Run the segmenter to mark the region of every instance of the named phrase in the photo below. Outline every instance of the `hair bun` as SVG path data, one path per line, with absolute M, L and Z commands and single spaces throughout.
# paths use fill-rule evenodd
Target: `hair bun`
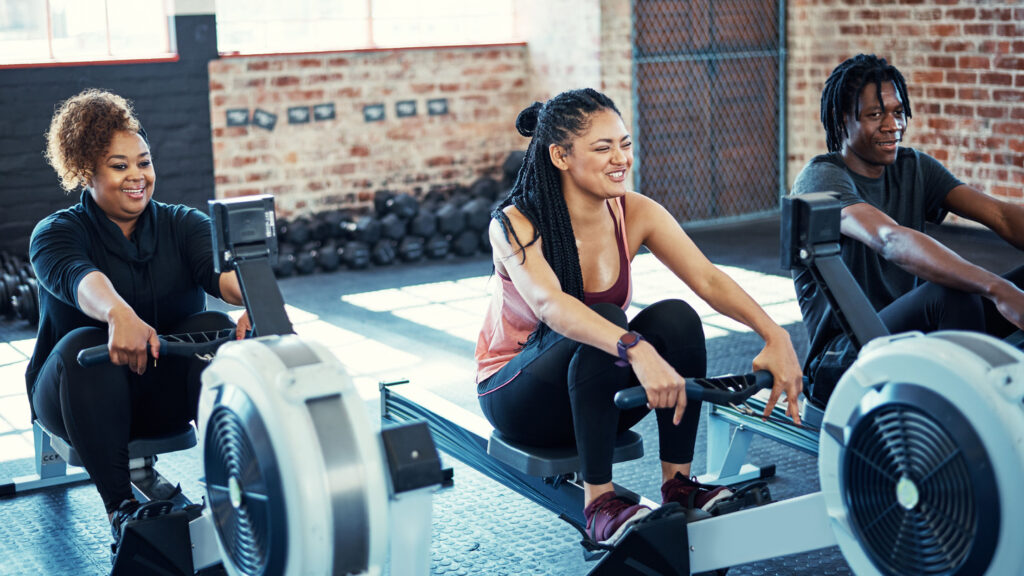
M 520 112 L 516 119 L 515 126 L 518 132 L 525 137 L 532 137 L 536 131 L 540 111 L 543 105 L 539 102 L 535 102 Z

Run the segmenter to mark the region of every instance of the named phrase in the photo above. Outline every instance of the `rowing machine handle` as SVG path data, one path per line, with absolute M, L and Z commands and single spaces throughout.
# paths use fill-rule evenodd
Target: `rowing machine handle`
M 685 387 L 687 399 L 693 401 L 706 401 L 718 404 L 727 404 L 736 400 L 737 393 L 701 385 L 700 382 L 714 381 L 716 378 L 687 378 Z M 618 391 L 614 397 L 615 405 L 620 409 L 625 410 L 647 405 L 647 399 L 646 392 L 642 385 Z M 752 373 L 754 379 L 753 390 L 758 390 L 771 387 L 773 380 L 772 374 L 766 370 L 759 370 Z
M 80 350 L 77 356 L 77 361 L 80 366 L 85 367 L 92 367 L 110 362 L 109 351 L 107 345 L 101 345 Z
M 109 363 L 110 361 L 108 346 L 104 344 L 80 350 L 77 356 L 77 361 L 81 367 L 91 367 Z M 161 350 L 166 351 L 167 342 L 160 338 Z

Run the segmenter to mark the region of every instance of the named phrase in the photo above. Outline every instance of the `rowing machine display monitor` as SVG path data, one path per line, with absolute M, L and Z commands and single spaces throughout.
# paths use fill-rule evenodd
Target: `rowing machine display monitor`
M 783 203 L 781 259 L 782 268 L 788 270 L 798 266 L 808 257 L 817 245 L 835 244 L 837 249 L 840 238 L 839 224 L 841 207 L 836 197 L 829 193 L 817 193 L 784 198 Z
M 255 196 L 225 200 L 213 200 L 209 202 L 213 236 L 213 250 L 215 255 L 214 270 L 218 273 L 232 270 L 234 261 L 258 258 L 267 258 L 272 266 L 276 262 L 278 251 L 278 243 L 276 235 L 274 202 L 272 195 Z
M 215 272 L 220 273 L 233 270 L 237 272 L 244 302 L 249 315 L 254 336 L 292 334 L 294 330 L 284 308 L 284 301 L 276 282 L 272 267 L 278 255 L 273 196 L 265 195 L 225 200 L 210 200 L 209 205 L 212 232 Z

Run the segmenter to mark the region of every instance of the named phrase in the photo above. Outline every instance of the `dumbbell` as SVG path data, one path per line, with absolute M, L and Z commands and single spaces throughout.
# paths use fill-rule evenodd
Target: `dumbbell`
M 15 318 L 15 313 L 12 300 L 16 292 L 17 287 L 20 283 L 17 277 L 5 271 L 0 276 L 0 313 L 4 318 L 11 319 Z
M 290 220 L 285 221 L 281 226 L 280 235 L 282 240 L 298 247 L 308 243 L 312 238 L 312 224 L 310 219 L 305 216 L 300 216 Z
M 466 228 L 466 215 L 454 202 L 450 201 L 439 206 L 435 212 L 437 220 L 437 229 L 441 234 L 450 235 L 454 235 L 459 233 Z
M 341 263 L 341 255 L 339 252 L 339 247 L 335 244 L 333 240 L 326 240 L 317 247 L 313 249 L 313 253 L 316 264 L 320 269 L 326 272 L 331 272 L 337 270 Z
M 312 236 L 314 240 L 324 241 L 334 239 L 341 237 L 344 231 L 343 224 L 347 219 L 347 215 L 343 212 L 339 210 L 332 210 L 315 215 L 313 221 Z
M 467 228 L 457 234 L 453 235 L 450 243 L 452 252 L 458 256 L 471 256 L 476 254 L 480 248 L 479 235 L 480 237 L 480 231 Z
M 397 256 L 397 250 L 395 241 L 388 239 L 381 239 L 373 245 L 370 254 L 372 262 L 379 266 L 385 266 L 393 264 Z
M 29 279 L 26 283 L 18 285 L 12 299 L 12 305 L 17 316 L 33 325 L 38 324 L 39 317 L 38 302 L 38 291 L 36 279 Z
M 415 216 L 419 209 L 419 202 L 412 196 L 408 194 L 395 194 L 384 191 L 376 193 L 374 200 L 374 204 L 377 214 L 383 218 L 385 215 L 392 214 L 403 220 L 407 220 Z
M 416 236 L 405 236 L 398 242 L 397 251 L 398 257 L 407 262 L 413 262 L 421 260 L 424 255 L 424 239 Z
M 371 254 L 369 246 L 366 243 L 358 241 L 350 241 L 336 247 L 336 253 L 343 264 L 350 269 L 363 269 L 367 267 L 371 260 Z
M 503 177 L 502 183 L 504 191 L 510 189 L 513 185 L 520 169 L 525 159 L 526 152 L 517 150 L 510 153 L 504 162 L 502 167 Z
M 437 218 L 432 210 L 428 210 L 425 204 L 416 215 L 409 221 L 407 229 L 408 234 L 424 238 L 428 238 L 434 235 L 437 231 Z
M 450 242 L 446 236 L 439 234 L 435 234 L 427 238 L 424 244 L 424 252 L 427 258 L 432 259 L 440 259 L 445 257 L 449 253 L 450 247 Z
M 498 198 L 502 191 L 500 183 L 493 178 L 485 176 L 477 179 L 469 188 L 470 194 L 475 198 L 482 198 L 491 203 Z
M 316 253 L 317 243 L 311 242 L 307 242 L 295 250 L 295 271 L 301 275 L 308 275 L 314 273 L 317 265 L 316 260 Z
M 495 200 L 485 197 L 476 197 L 461 205 L 460 211 L 464 214 L 466 227 L 476 231 L 483 230 L 488 226 L 491 218 L 491 206 Z
M 288 277 L 294 274 L 296 270 L 296 259 L 293 246 L 283 243 L 279 245 L 277 261 L 272 267 L 276 277 Z
M 387 238 L 398 241 L 406 235 L 407 221 L 394 213 L 388 213 L 379 220 L 381 228 L 381 236 Z
M 346 221 L 342 223 L 347 238 L 370 245 L 374 244 L 381 239 L 382 227 L 379 219 L 371 215 L 362 215 Z

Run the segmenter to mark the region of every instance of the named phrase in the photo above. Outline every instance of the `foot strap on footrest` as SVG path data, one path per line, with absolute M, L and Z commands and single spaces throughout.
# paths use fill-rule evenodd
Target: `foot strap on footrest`
M 772 502 L 769 488 L 766 482 L 758 480 L 741 485 L 737 487 L 732 487 L 733 494 L 729 497 L 718 501 L 707 511 L 713 516 L 730 513 L 747 508 L 764 505 Z

